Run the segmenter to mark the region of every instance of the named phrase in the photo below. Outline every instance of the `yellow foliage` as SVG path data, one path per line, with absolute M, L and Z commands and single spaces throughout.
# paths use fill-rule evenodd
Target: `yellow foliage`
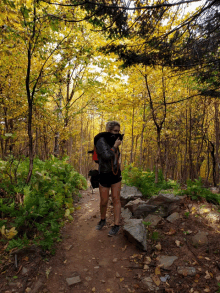
M 13 227 L 10 229 L 9 230 L 5 229 L 5 226 L 2 226 L 1 230 L 0 230 L 2 235 L 8 239 L 11 239 L 15 237 L 13 236 L 16 236 L 18 232 L 16 231 L 15 227 Z

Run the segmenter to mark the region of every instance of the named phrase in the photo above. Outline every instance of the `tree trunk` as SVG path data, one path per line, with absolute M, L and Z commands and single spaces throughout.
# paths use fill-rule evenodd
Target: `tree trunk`
M 216 146 L 215 153 L 216 170 L 215 172 L 216 176 L 216 185 L 220 184 L 219 183 L 219 117 L 218 119 L 219 111 L 219 101 L 217 100 L 216 99 L 214 104 L 215 108 L 215 139 L 215 148 Z
M 132 164 L 133 160 L 133 152 L 134 138 L 134 106 L 133 104 L 132 115 L 132 126 L 131 141 L 131 145 L 130 160 L 130 164 Z

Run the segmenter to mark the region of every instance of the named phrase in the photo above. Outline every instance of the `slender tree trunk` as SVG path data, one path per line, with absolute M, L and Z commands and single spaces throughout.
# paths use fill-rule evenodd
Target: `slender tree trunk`
M 143 116 L 143 122 L 141 134 L 140 147 L 140 154 L 139 161 L 139 165 L 141 168 L 143 161 L 143 150 L 142 152 L 143 146 L 143 140 L 144 132 L 146 124 L 146 119 L 145 114 L 146 104 L 144 99 L 144 103 Z
M 134 106 L 133 104 L 132 115 L 132 126 L 131 141 L 131 145 L 130 160 L 130 165 L 133 161 L 133 152 L 134 138 Z
M 216 99 L 214 104 L 215 108 L 215 139 L 216 137 L 215 142 L 216 147 L 215 154 L 216 170 L 216 172 L 215 170 L 216 178 L 216 185 L 220 184 L 219 183 L 219 101 L 217 100 Z

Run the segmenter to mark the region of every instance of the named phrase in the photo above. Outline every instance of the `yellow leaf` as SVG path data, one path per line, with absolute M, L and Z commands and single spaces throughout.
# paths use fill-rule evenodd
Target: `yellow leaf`
M 125 278 L 120 278 L 120 282 L 122 282 L 124 279 Z
M 175 243 L 177 246 L 178 247 L 180 247 L 181 242 L 178 240 L 176 240 Z
M 156 249 L 160 251 L 161 249 L 162 248 L 160 243 L 159 243 L 155 246 L 156 248 Z
M 7 232 L 6 236 L 8 238 L 6 239 L 11 239 L 18 233 L 15 228 L 16 227 L 11 228 L 10 230 L 6 230 Z
M 161 274 L 160 269 L 160 267 L 156 267 L 155 270 L 155 275 L 160 275 Z
M 153 276 L 152 278 L 155 284 L 158 286 L 160 285 L 160 280 L 158 276 Z
M 176 232 L 176 230 L 172 228 L 171 228 L 169 232 L 165 233 L 166 235 L 170 235 L 170 236 L 175 234 Z

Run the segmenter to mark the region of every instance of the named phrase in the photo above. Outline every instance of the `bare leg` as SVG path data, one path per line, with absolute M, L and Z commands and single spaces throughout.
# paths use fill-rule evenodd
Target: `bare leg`
M 120 194 L 121 188 L 121 182 L 119 182 L 117 183 L 112 185 L 111 188 L 111 193 L 113 202 L 114 210 L 114 223 L 115 225 L 119 225 L 121 210 Z
M 103 221 L 106 217 L 107 205 L 108 205 L 109 193 L 110 188 L 104 187 L 99 184 L 100 198 L 100 208 L 101 218 Z

